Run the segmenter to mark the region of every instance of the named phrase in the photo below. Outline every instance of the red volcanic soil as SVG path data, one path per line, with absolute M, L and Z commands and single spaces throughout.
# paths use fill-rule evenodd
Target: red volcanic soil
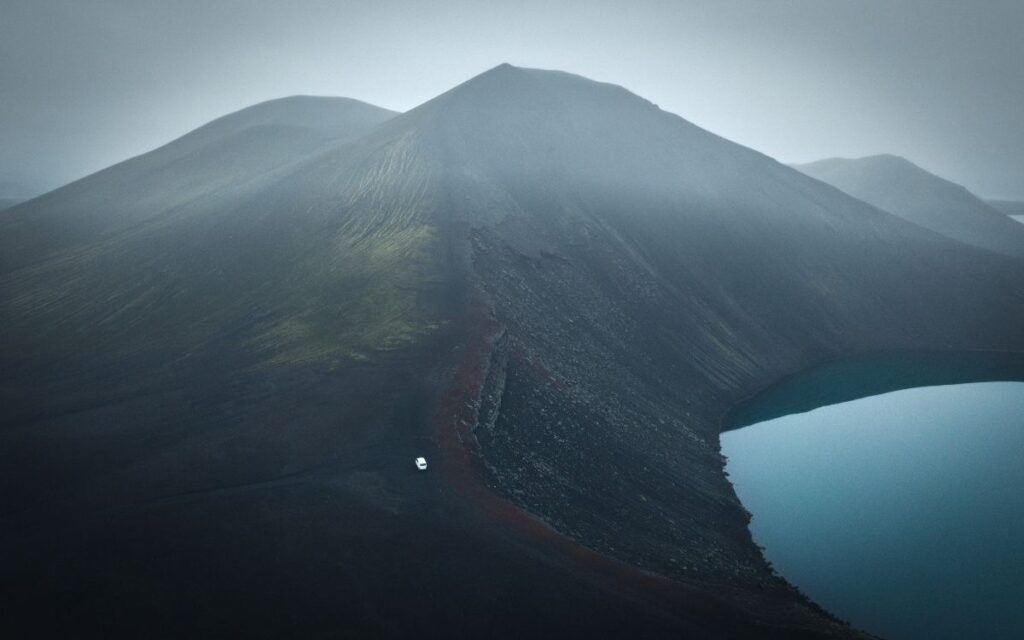
M 488 471 L 474 433 L 483 392 L 494 348 L 503 333 L 502 327 L 483 304 L 476 304 L 463 320 L 468 328 L 450 382 L 439 403 L 434 418 L 435 437 L 442 457 L 439 467 L 444 478 L 488 525 L 497 527 L 538 551 L 550 560 L 565 566 L 576 575 L 595 585 L 631 599 L 639 600 L 672 616 L 699 621 L 706 629 L 716 628 L 745 636 L 756 631 L 758 637 L 769 637 L 781 632 L 761 627 L 745 613 L 727 602 L 664 577 L 642 570 L 601 554 L 558 532 L 542 520 L 492 491 L 487 486 Z M 558 387 L 564 384 L 520 348 L 513 348 L 509 357 L 526 362 L 540 378 Z M 814 633 L 789 630 L 784 637 L 821 637 Z

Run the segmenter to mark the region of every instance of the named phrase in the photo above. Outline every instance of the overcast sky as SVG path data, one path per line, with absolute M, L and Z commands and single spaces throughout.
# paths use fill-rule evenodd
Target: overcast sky
M 501 62 L 570 71 L 623 86 L 709 130 L 790 163 L 835 156 L 853 157 L 884 152 L 902 155 L 985 196 L 1024 198 L 1024 0 L 779 0 L 649 1 L 450 1 L 78 0 L 0 0 L 0 181 L 13 180 L 39 189 L 52 187 L 154 147 L 220 115 L 266 99 L 293 94 L 341 95 L 403 111 Z

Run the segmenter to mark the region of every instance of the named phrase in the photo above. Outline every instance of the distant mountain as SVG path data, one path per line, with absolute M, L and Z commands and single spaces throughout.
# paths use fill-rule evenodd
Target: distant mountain
M 1007 200 L 986 200 L 987 204 L 1007 215 L 1012 216 L 1024 216 L 1024 202 Z
M 903 158 L 890 155 L 879 155 L 855 159 L 832 158 L 794 167 L 859 199 L 951 238 L 985 249 L 1016 257 L 1024 257 L 1024 229 L 1010 224 L 1004 215 L 963 187 L 943 179 L 924 170 Z
M 37 194 L 31 188 L 19 183 L 7 180 L 0 180 L 0 210 L 9 208 L 32 197 Z
M 10 461 L 0 468 L 6 603 L 33 623 L 138 636 L 158 623 L 170 635 L 402 635 L 848 638 L 862 636 L 815 607 L 772 571 L 749 536 L 748 517 L 725 476 L 717 439 L 728 409 L 776 380 L 818 362 L 870 350 L 1024 350 L 1024 268 L 1019 261 L 968 246 L 883 211 L 662 110 L 624 89 L 564 73 L 499 66 L 399 116 L 347 102 L 367 117 L 348 131 L 277 125 L 195 135 L 17 207 L 0 231 L 0 322 L 6 337 L 0 344 L 0 447 Z M 427 472 L 411 466 L 416 456 L 428 458 Z M 42 603 L 62 617 L 35 616 Z
M 986 200 L 989 205 L 1017 221 L 1024 223 L 1024 202 L 1004 200 Z

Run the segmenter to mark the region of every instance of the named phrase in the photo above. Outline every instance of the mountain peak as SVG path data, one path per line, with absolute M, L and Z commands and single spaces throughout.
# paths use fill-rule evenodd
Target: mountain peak
M 186 135 L 201 133 L 204 137 L 242 130 L 246 128 L 260 126 L 276 126 L 314 128 L 330 132 L 348 129 L 354 121 L 369 126 L 382 122 L 396 114 L 392 111 L 350 98 L 302 95 L 293 95 L 264 101 L 220 117 Z
M 631 103 L 642 108 L 652 108 L 652 103 L 618 85 L 596 81 L 582 76 L 562 71 L 513 66 L 508 63 L 502 63 L 473 77 L 418 108 L 429 110 L 441 105 L 449 109 L 461 104 L 476 109 L 499 109 L 503 111 L 526 108 L 533 109 L 556 104 L 575 107 L 596 101 L 608 102 Z
M 905 157 L 893 154 L 884 153 L 882 154 L 876 154 L 863 157 L 856 161 L 868 165 L 874 165 L 883 168 L 924 171 L 921 167 L 917 165 Z
M 795 166 L 798 170 L 886 211 L 951 238 L 983 249 L 1016 257 L 1024 257 L 1024 229 L 981 200 L 964 187 L 931 173 L 903 157 L 890 154 L 881 154 L 854 159 L 832 158 Z
M 521 67 L 517 67 L 507 62 L 504 62 L 497 65 L 485 73 L 491 72 L 504 71 L 517 70 Z
M 915 169 L 919 171 L 925 171 L 903 156 L 886 153 L 880 153 L 855 158 L 837 157 L 832 157 L 806 163 L 795 163 L 790 166 L 802 170 L 828 170 L 839 167 L 859 167 L 863 169 Z

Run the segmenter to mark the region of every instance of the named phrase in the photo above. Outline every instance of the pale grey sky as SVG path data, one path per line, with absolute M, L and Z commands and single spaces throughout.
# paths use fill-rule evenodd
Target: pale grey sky
M 350 1 L 300 0 L 0 0 L 0 182 L 12 180 L 47 189 L 156 146 L 216 117 L 259 101 L 291 94 L 341 95 L 403 111 L 501 62 L 568 71 L 619 84 L 716 133 L 788 162 L 886 152 L 899 154 L 984 196 L 1024 198 L 1024 3 L 1019 0 L 897 0 L 533 1 L 501 2 L 381 0 Z

